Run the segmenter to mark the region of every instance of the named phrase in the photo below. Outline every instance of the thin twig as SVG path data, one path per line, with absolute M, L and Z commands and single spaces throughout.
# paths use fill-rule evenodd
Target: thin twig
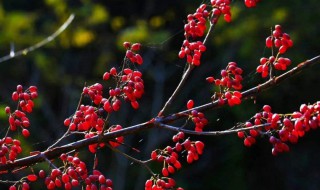
M 36 44 L 24 49 L 17 51 L 16 52 L 12 51 L 7 55 L 1 58 L 0 59 L 0 63 L 14 58 L 18 56 L 25 55 L 32 51 L 33 51 L 45 45 L 53 40 L 59 35 L 68 27 L 75 17 L 74 14 L 71 14 L 65 22 L 52 34 L 46 38 Z
M 14 181 L 4 180 L 0 180 L 0 183 L 3 184 L 14 184 L 20 182 L 18 181 Z
M 195 67 L 195 66 L 188 63 L 185 64 L 188 64 L 188 68 L 187 69 L 184 73 L 178 85 L 175 90 L 172 94 L 167 101 L 164 106 L 158 114 L 158 117 L 165 115 L 168 108 L 172 103 L 173 101 L 177 96 L 181 90 L 189 76 L 192 71 Z M 210 26 L 206 35 L 203 41 L 203 44 L 206 44 L 209 38 L 209 36 L 212 32 L 214 27 L 214 24 L 210 22 Z
M 245 131 L 253 129 L 257 129 L 263 127 L 269 126 L 272 124 L 268 123 L 263 124 L 259 125 L 255 125 L 250 127 L 243 128 L 231 129 L 219 131 L 209 131 L 197 132 L 193 130 L 183 129 L 180 127 L 159 123 L 158 126 L 161 128 L 166 129 L 177 132 L 183 132 L 186 134 L 204 136 L 214 136 L 225 135 L 235 133 L 242 131 Z
M 47 148 L 47 150 L 48 150 L 54 147 L 55 146 L 65 138 L 67 137 L 70 132 L 70 128 L 68 126 L 68 129 L 57 141 Z M 78 110 L 79 110 L 84 94 L 82 92 L 79 100 L 78 105 L 75 112 Z M 71 122 L 71 123 L 73 122 L 73 118 Z

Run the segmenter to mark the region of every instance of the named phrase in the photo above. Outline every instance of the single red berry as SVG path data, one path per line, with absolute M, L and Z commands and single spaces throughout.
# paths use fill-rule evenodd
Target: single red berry
M 247 138 L 245 138 L 244 141 L 244 145 L 248 147 L 250 147 L 252 145 L 251 141 Z
M 46 175 L 44 170 L 40 170 L 39 172 L 39 176 L 40 178 L 44 178 Z
M 168 170 L 166 169 L 168 168 L 163 168 L 162 171 L 162 175 L 165 177 L 167 177 L 169 174 Z
M 141 44 L 139 43 L 134 43 L 131 47 L 132 52 L 133 51 L 137 51 L 140 50 L 141 46 Z
M 30 188 L 29 184 L 27 182 L 23 182 L 22 185 L 22 190 L 29 190 Z
M 129 49 L 131 45 L 131 43 L 129 42 L 124 42 L 123 44 L 124 48 Z
M 239 131 L 237 134 L 239 138 L 244 138 L 245 137 L 245 133 L 243 131 Z
M 27 138 L 28 137 L 30 136 L 30 132 L 26 129 L 23 129 L 22 131 L 22 135 Z
M 107 81 L 110 77 L 110 73 L 109 72 L 105 72 L 103 75 L 103 80 Z
M 139 107 L 139 103 L 137 101 L 133 101 L 132 100 L 131 105 L 134 109 L 138 109 Z
M 272 37 L 270 36 L 266 38 L 266 46 L 267 48 L 271 48 L 273 46 Z
M 150 179 L 146 181 L 145 186 L 146 187 L 150 187 L 151 188 L 153 184 L 152 179 L 151 181 Z
M 75 179 L 72 179 L 71 183 L 73 187 L 74 186 L 78 186 L 79 185 L 79 181 Z
M 287 50 L 287 46 L 281 46 L 279 49 L 279 53 L 282 54 L 286 52 Z
M 158 155 L 156 151 L 152 151 L 151 154 L 151 158 L 152 160 L 156 160 Z
M 71 120 L 72 119 L 68 118 L 64 120 L 64 125 L 68 127 L 70 125 L 71 121 Z
M 173 174 L 175 171 L 174 167 L 170 165 L 168 167 L 168 172 L 171 174 Z
M 13 91 L 12 97 L 13 102 L 14 101 L 18 101 L 19 99 L 19 95 L 16 91 L 14 93 Z
M 36 181 L 38 177 L 36 176 L 38 175 L 32 174 L 31 174 L 27 176 L 27 179 L 31 182 L 32 182 Z
M 187 103 L 187 107 L 188 109 L 192 109 L 194 105 L 194 101 L 193 100 L 189 100 Z
M 141 54 L 136 54 L 135 56 L 136 60 L 136 64 L 137 62 L 140 66 L 143 62 L 143 58 L 139 55 Z
M 227 22 L 231 22 L 232 19 L 230 14 L 224 14 L 224 20 Z

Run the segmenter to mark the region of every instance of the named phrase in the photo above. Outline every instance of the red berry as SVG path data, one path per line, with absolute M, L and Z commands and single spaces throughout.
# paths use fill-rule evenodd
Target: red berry
M 193 100 L 189 100 L 187 103 L 187 107 L 188 109 L 192 109 L 194 105 L 194 101 Z
M 132 52 L 133 51 L 137 51 L 140 50 L 141 46 L 141 44 L 139 43 L 134 43 L 131 47 Z
M 28 137 L 30 136 L 30 132 L 26 129 L 23 129 L 22 131 L 22 135 L 27 138 Z
M 44 170 L 40 170 L 39 172 L 39 176 L 40 178 L 44 178 L 46 175 Z
M 129 42 L 124 42 L 123 44 L 124 48 L 129 49 L 131 45 L 131 43 Z
M 244 138 L 245 137 L 245 133 L 243 131 L 239 131 L 237 134 L 239 138 Z
M 143 62 L 143 58 L 138 54 L 135 55 L 136 60 L 136 64 L 137 62 L 140 66 Z
M 162 175 L 165 177 L 167 177 L 169 174 L 168 170 L 166 169 L 168 168 L 163 168 L 162 171 Z
M 14 93 L 13 91 L 12 97 L 13 102 L 14 101 L 18 101 L 19 97 L 19 95 L 16 91 Z
M 105 72 L 103 75 L 103 80 L 107 81 L 110 77 L 110 73 L 109 72 Z
M 28 183 L 24 182 L 22 184 L 22 190 L 29 190 L 30 188 Z
M 266 46 L 267 48 L 271 48 L 273 45 L 272 41 L 272 37 L 270 36 L 266 38 Z
M 224 18 L 226 22 L 231 22 L 232 18 L 231 20 L 231 15 L 229 14 L 224 14 Z
M 32 182 L 36 181 L 38 177 L 36 176 L 38 175 L 32 174 L 31 174 L 27 176 L 27 179 Z
M 139 103 L 137 101 L 133 101 L 132 100 L 131 105 L 134 109 L 138 109 L 139 107 Z

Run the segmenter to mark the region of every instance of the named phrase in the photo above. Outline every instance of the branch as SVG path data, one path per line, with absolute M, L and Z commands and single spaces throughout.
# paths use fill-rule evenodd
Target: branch
M 97 135 L 91 138 L 79 140 L 79 141 L 74 142 L 58 147 L 53 148 L 39 153 L 40 154 L 30 156 L 16 160 L 13 162 L 2 165 L 0 165 L 0 173 L 2 173 L 1 171 L 11 170 L 18 167 L 29 166 L 36 164 L 36 163 L 46 161 L 46 159 L 51 160 L 55 158 L 60 156 L 63 152 L 64 153 L 71 151 L 80 149 L 89 145 L 102 142 L 106 142 L 117 137 L 122 136 L 126 136 L 130 134 L 133 134 L 146 129 L 153 127 L 153 121 L 149 121 L 144 123 L 143 123 L 125 128 L 124 129 L 112 132 L 105 133 L 102 135 Z
M 8 163 L 0 166 L 0 174 L 8 170 L 11 170 L 18 167 L 29 166 L 36 164 L 36 163 L 45 161 L 45 157 L 50 160 L 58 157 L 62 154 L 70 151 L 79 149 L 95 143 L 106 142 L 117 137 L 121 136 L 125 136 L 158 126 L 176 131 L 177 129 L 181 131 L 181 129 L 167 125 L 166 124 L 187 116 L 190 110 L 186 110 L 181 112 L 180 112 L 163 118 L 159 117 L 143 123 L 128 127 L 117 131 L 106 133 L 102 135 L 97 135 L 91 138 L 81 140 L 48 150 L 42 152 L 36 155 L 30 156 L 23 158 L 17 160 L 12 163 Z M 315 64 L 320 63 L 320 56 L 316 56 L 316 57 L 301 63 L 297 66 L 283 74 L 268 81 L 262 84 L 243 92 L 243 99 L 247 99 L 273 86 L 294 75 Z M 203 111 L 214 108 L 221 107 L 217 101 L 193 108 L 193 110 Z M 211 133 L 228 134 L 238 132 L 239 128 L 234 130 L 229 130 L 217 132 L 211 132 Z M 188 134 L 197 134 L 199 133 L 188 131 L 185 129 Z M 209 135 L 210 132 L 205 132 L 201 135 Z M 248 130 L 251 128 L 244 128 Z
M 301 72 L 305 69 L 316 64 L 320 64 L 320 55 L 305 61 L 299 64 L 295 67 L 279 76 L 274 78 L 270 79 L 264 83 L 242 92 L 242 99 L 245 100 L 255 96 L 259 93 L 268 89 L 293 76 Z M 185 110 L 162 118 L 159 118 L 159 122 L 164 123 L 169 123 L 173 121 L 177 120 L 181 118 L 187 117 L 189 112 L 193 110 L 201 111 L 205 111 L 211 109 L 221 107 L 224 105 L 227 105 L 227 99 L 224 99 L 224 104 L 222 105 L 217 101 L 207 103 L 189 110 Z
M 16 52 L 12 51 L 7 55 L 1 58 L 0 59 L 0 63 L 14 58 L 18 56 L 25 55 L 30 52 L 35 50 L 45 45 L 53 40 L 65 30 L 70 24 L 73 20 L 74 18 L 74 14 L 71 14 L 65 22 L 52 34 L 46 38 L 39 42 L 27 48 L 17 51 Z
M 269 126 L 272 124 L 268 123 L 267 123 L 259 125 L 255 125 L 250 127 L 234 129 L 230 129 L 221 131 L 211 131 L 197 132 L 192 130 L 184 129 L 180 127 L 173 126 L 165 124 L 160 123 L 157 125 L 161 128 L 166 129 L 177 132 L 183 132 L 186 134 L 202 136 L 214 136 L 225 135 L 235 133 L 242 131 L 245 131 L 253 129 L 257 129 L 263 127 Z

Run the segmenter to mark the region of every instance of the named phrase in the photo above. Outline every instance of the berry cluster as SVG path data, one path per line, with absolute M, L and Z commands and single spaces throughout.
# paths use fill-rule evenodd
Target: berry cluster
M 239 138 L 243 138 L 244 140 L 244 145 L 248 147 L 250 147 L 254 144 L 256 143 L 256 138 L 259 134 L 260 136 L 260 130 L 252 129 L 249 132 L 249 133 L 242 131 L 238 132 L 237 134 Z M 247 122 L 243 125 L 246 127 L 250 127 L 253 126 L 251 122 Z
M 161 178 L 157 177 L 151 177 L 151 179 L 148 179 L 145 184 L 145 190 L 162 190 L 173 189 L 176 185 L 176 183 L 174 179 L 166 177 Z M 183 190 L 183 188 L 179 187 L 178 186 L 177 190 Z
M 290 37 L 289 34 L 285 33 L 283 33 L 282 28 L 280 25 L 275 25 L 275 29 L 272 32 L 271 36 L 267 37 L 266 40 L 266 47 L 269 48 L 273 48 L 273 46 L 277 48 L 278 48 L 279 54 L 282 54 L 286 52 L 288 48 L 292 47 L 293 46 L 293 42 Z
M 214 24 L 215 23 L 217 22 L 219 17 L 223 14 L 224 16 L 224 20 L 227 22 L 231 22 L 231 18 L 230 5 L 231 1 L 229 0 L 211 0 L 211 4 L 213 8 L 212 13 L 214 17 L 213 20 Z
M 274 48 L 272 47 L 278 48 L 278 53 L 276 57 L 272 55 L 269 58 L 263 57 L 260 60 L 260 64 L 257 68 L 256 71 L 261 74 L 263 78 L 267 77 L 269 75 L 270 67 L 272 66 L 277 70 L 286 70 L 289 65 L 291 64 L 291 60 L 287 58 L 281 57 L 277 57 L 281 54 L 284 54 L 287 50 L 289 48 L 293 46 L 293 42 L 290 37 L 287 33 L 283 33 L 280 25 L 276 25 L 274 30 L 272 32 L 271 36 L 267 37 L 266 40 L 266 47 L 269 48 Z
M 131 43 L 129 42 L 124 42 L 123 45 L 127 50 L 126 53 L 126 58 L 130 60 L 132 63 L 136 63 L 140 65 L 143 63 L 143 59 L 140 54 L 136 53 L 136 52 L 140 50 L 141 46 L 141 44 L 139 43 L 135 43 L 131 45 Z
M 244 0 L 245 5 L 249 8 L 252 8 L 256 6 L 256 4 L 261 0 Z
M 184 26 L 185 33 L 184 31 L 184 34 L 186 39 L 188 39 L 190 37 L 194 38 L 201 37 L 204 35 L 206 28 L 206 19 L 208 18 L 209 14 L 207 10 L 206 9 L 206 4 L 201 4 L 194 14 L 189 14 L 187 17 L 188 24 L 187 22 Z
M 230 107 L 231 106 L 242 104 L 241 103 L 241 99 L 242 95 L 241 92 L 237 91 L 232 91 L 234 92 L 227 91 L 227 93 L 226 91 L 224 95 L 225 97 L 226 99 L 227 97 L 227 101 Z
M 178 159 L 179 157 L 176 149 L 169 146 L 168 145 L 165 149 L 161 150 L 156 150 L 152 151 L 151 155 L 151 159 L 158 162 L 163 162 L 162 175 L 165 177 L 169 176 L 169 174 L 171 174 L 175 173 L 175 171 L 180 169 L 181 168 L 181 164 L 179 160 Z
M 189 117 L 195 125 L 195 131 L 198 132 L 202 132 L 204 127 L 208 124 L 208 120 L 205 117 L 204 113 L 200 112 L 196 110 L 192 110 L 189 115 Z M 187 103 L 187 107 L 188 109 L 192 109 L 194 105 L 194 101 L 193 100 L 189 100 Z
M 183 58 L 187 57 L 187 61 L 188 63 L 193 65 L 198 66 L 200 65 L 200 59 L 203 51 L 204 52 L 206 50 L 206 46 L 200 41 L 194 42 L 189 42 L 188 40 L 184 40 L 183 44 L 179 53 L 179 58 L 183 59 Z
M 104 124 L 104 120 L 100 118 L 95 110 L 95 107 L 87 105 L 81 105 L 72 118 L 68 118 L 64 121 L 64 125 L 68 127 L 72 131 L 78 130 L 79 131 L 88 131 L 93 128 L 94 128 L 98 131 L 101 130 Z
M 247 122 L 244 127 L 250 127 L 254 125 L 267 124 L 264 128 L 257 129 L 251 129 L 248 134 L 245 132 L 238 132 L 238 136 L 245 139 L 244 144 L 249 147 L 255 143 L 255 138 L 260 134 L 266 134 L 270 136 L 269 141 L 273 146 L 272 153 L 273 155 L 277 155 L 278 153 L 285 152 L 289 151 L 289 147 L 286 142 L 297 143 L 299 138 L 304 136 L 310 129 L 315 129 L 320 127 L 320 102 L 317 103 L 309 105 L 303 104 L 300 106 L 300 110 L 291 114 L 279 114 L 271 112 L 271 107 L 267 105 L 264 106 L 262 112 L 258 113 L 252 118 L 253 122 Z
M 103 88 L 102 84 L 98 83 L 95 84 L 88 87 L 84 87 L 83 92 L 84 95 L 89 95 L 90 99 L 92 100 L 94 104 L 98 105 L 100 104 L 103 97 L 102 95 L 103 93 Z
M 17 85 L 17 90 L 13 92 L 12 96 L 12 100 L 15 101 L 19 101 L 19 107 L 20 107 L 22 111 L 30 113 L 32 112 L 34 105 L 33 99 L 34 99 L 38 97 L 37 88 L 36 86 L 31 86 L 23 92 L 23 86 L 21 85 Z
M 27 182 L 34 182 L 38 180 L 38 177 L 45 178 L 44 182 L 48 190 L 52 190 L 58 188 L 63 188 L 66 190 L 70 190 L 73 188 L 77 187 L 82 183 L 86 190 L 112 190 L 113 184 L 111 180 L 106 178 L 101 172 L 97 170 L 93 170 L 93 173 L 89 176 L 86 166 L 87 165 L 76 156 L 71 156 L 63 153 L 60 157 L 64 164 L 63 168 L 56 168 L 52 170 L 49 176 L 46 176 L 46 172 L 44 170 L 40 170 L 38 175 L 34 174 L 30 174 L 26 176 L 27 181 L 22 181 L 11 186 L 10 186 L 9 190 L 16 190 L 22 188 L 22 190 L 28 190 L 31 188 Z
M 220 92 L 214 94 L 213 98 L 215 99 L 217 98 L 218 99 L 220 104 L 224 104 L 224 102 L 223 98 L 227 98 L 228 104 L 231 106 L 237 105 L 241 103 L 241 99 L 242 95 L 241 92 L 237 91 L 232 91 L 229 89 L 240 90 L 242 89 L 242 79 L 243 81 L 242 74 L 243 70 L 239 67 L 237 65 L 235 62 L 229 62 L 226 68 L 227 69 L 222 70 L 221 73 L 221 79 L 216 79 L 213 77 L 207 77 L 206 79 L 209 83 L 213 83 L 214 85 L 219 86 Z
M 138 109 L 140 104 L 136 101 L 141 98 L 144 92 L 144 83 L 142 77 L 142 73 L 138 71 L 135 71 L 129 68 L 122 69 L 124 70 L 118 74 L 116 69 L 112 68 L 110 71 L 110 74 L 107 71 L 104 75 L 111 75 L 115 77 L 118 82 L 117 88 L 111 89 L 109 91 L 110 98 L 108 99 L 103 99 L 102 101 L 104 110 L 110 113 L 113 111 L 117 111 L 119 110 L 121 105 L 121 101 L 119 99 L 120 97 L 127 101 L 130 101 L 131 105 L 134 109 Z
M 192 141 L 188 138 L 189 139 L 185 139 L 185 136 L 183 132 L 180 132 L 175 135 L 174 135 L 172 139 L 174 143 L 176 143 L 174 147 L 168 146 L 164 149 L 162 150 L 158 149 L 151 152 L 151 159 L 158 162 L 163 162 L 162 174 L 165 178 L 166 177 L 170 174 L 172 174 L 177 170 L 181 168 L 181 164 L 179 160 L 178 161 L 179 157 L 178 153 L 181 152 L 187 152 L 187 163 L 191 163 L 194 161 L 199 159 L 199 155 L 203 154 L 204 143 L 200 141 Z
M 209 83 L 213 83 L 217 86 L 223 87 L 228 89 L 232 88 L 236 90 L 241 90 L 242 88 L 242 84 L 241 84 L 243 79 L 242 76 L 243 71 L 240 67 L 239 68 L 235 62 L 229 62 L 226 68 L 226 69 L 221 70 L 221 74 L 220 72 L 222 78 L 220 79 L 214 79 L 214 77 L 209 77 L 206 79 Z
M 6 113 L 9 113 L 9 120 L 10 130 L 12 131 L 16 131 L 18 127 L 21 127 L 22 131 L 22 135 L 25 137 L 29 137 L 30 135 L 30 133 L 28 129 L 27 129 L 30 125 L 30 124 L 29 120 L 24 112 L 19 110 L 16 110 L 12 113 L 10 113 L 10 108 L 8 107 L 6 107 Z
M 286 58 L 280 57 L 276 59 L 274 56 L 270 56 L 269 58 L 264 57 L 260 59 L 260 64 L 257 68 L 257 72 L 261 74 L 263 78 L 267 77 L 269 74 L 269 66 L 270 64 L 273 65 L 276 70 L 286 70 L 289 65 L 291 64 L 291 60 L 288 58 Z
M 30 125 L 30 124 L 29 120 L 25 113 L 31 113 L 33 109 L 34 105 L 34 104 L 33 100 L 38 97 L 37 88 L 36 86 L 31 86 L 23 92 L 23 86 L 21 85 L 17 85 L 17 90 L 12 93 L 12 100 L 14 101 L 18 101 L 18 108 L 13 112 L 11 112 L 11 108 L 7 106 L 4 111 L 8 114 L 9 114 L 9 119 L 8 119 L 11 131 L 16 131 L 18 127 L 21 127 L 22 131 L 22 135 L 25 137 L 29 137 L 30 133 L 28 129 L 27 129 Z
M 6 164 L 8 160 L 12 162 L 16 159 L 17 155 L 21 153 L 22 151 L 21 144 L 19 140 L 13 139 L 10 137 L 6 137 L 0 140 L 0 163 L 2 164 Z
M 64 166 L 63 170 L 57 169 L 53 169 L 48 177 L 45 178 L 45 183 L 48 189 L 53 189 L 63 187 L 63 183 L 66 190 L 69 190 L 80 185 L 80 182 L 82 181 L 86 184 L 86 189 L 100 189 L 111 190 L 112 185 L 112 181 L 110 179 L 106 179 L 98 170 L 94 170 L 92 175 L 89 175 L 87 169 L 86 164 L 82 161 L 76 156 L 72 156 L 64 154 L 61 154 L 60 159 L 64 162 Z

